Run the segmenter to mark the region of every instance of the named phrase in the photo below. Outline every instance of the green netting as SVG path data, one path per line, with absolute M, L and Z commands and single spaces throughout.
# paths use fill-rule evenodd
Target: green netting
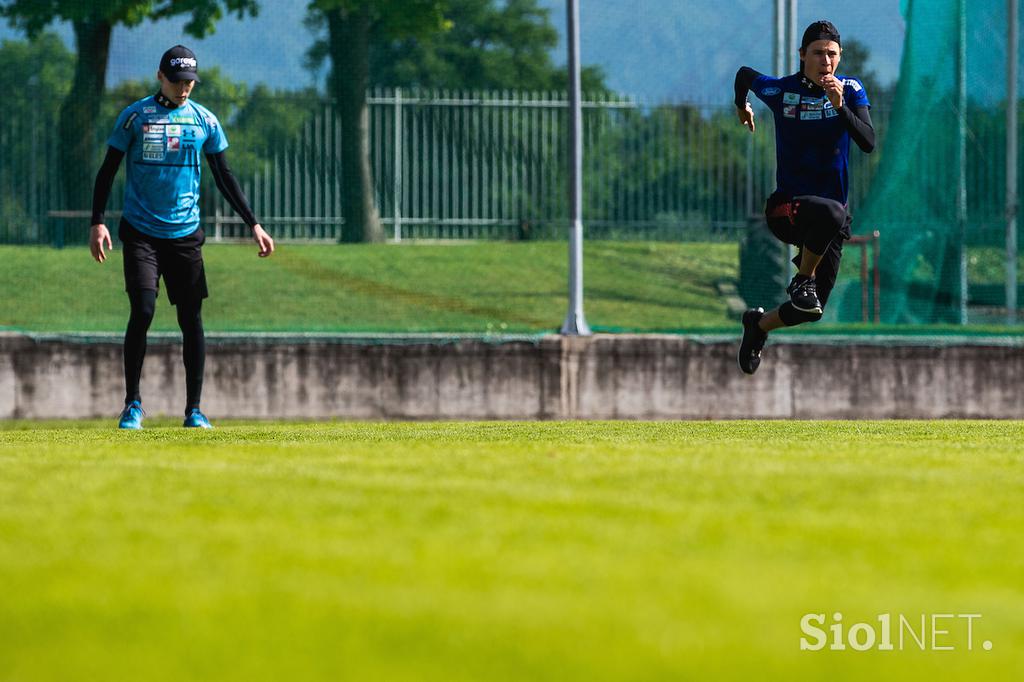
M 858 226 L 881 231 L 882 254 L 882 320 L 895 323 L 942 323 L 980 320 L 986 308 L 997 312 L 1005 303 L 1002 280 L 1004 254 L 999 251 L 1005 239 L 1005 207 L 1006 3 L 996 0 L 963 3 L 959 0 L 904 0 L 902 9 L 906 22 L 906 37 L 892 114 L 879 150 L 880 165 L 865 205 L 858 218 Z M 962 21 L 966 40 L 965 82 L 967 107 L 962 112 L 958 99 L 958 51 Z M 964 143 L 961 149 L 959 117 L 964 116 Z M 965 189 L 963 210 L 957 196 Z

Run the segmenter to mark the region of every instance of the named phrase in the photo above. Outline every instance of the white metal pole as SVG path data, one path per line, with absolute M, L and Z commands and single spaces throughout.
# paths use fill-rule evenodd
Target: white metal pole
M 956 202 L 956 207 L 959 241 L 959 323 L 965 326 L 968 322 L 967 229 L 966 148 L 966 108 L 967 104 L 966 89 L 966 0 L 958 0 L 958 33 L 956 82 L 958 162 L 958 188 Z
M 588 335 L 592 333 L 585 320 L 583 309 L 583 263 L 582 190 L 582 123 L 579 34 L 579 9 L 578 0 L 567 0 L 567 33 L 568 51 L 570 123 L 569 158 L 570 237 L 569 252 L 569 309 L 560 333 L 567 335 Z
M 1007 129 L 1006 150 L 1006 289 L 1007 323 L 1012 325 L 1017 323 L 1017 262 L 1018 258 L 1017 233 L 1018 195 L 1017 188 L 1018 176 L 1017 172 L 1018 156 L 1018 116 L 1017 112 L 1018 94 L 1017 82 L 1019 49 L 1018 44 L 1018 28 L 1019 0 L 1007 0 L 1008 9 L 1007 102 L 1006 125 Z
M 774 0 L 773 33 L 773 76 L 780 77 L 784 75 L 785 67 L 785 49 L 786 37 L 785 4 L 786 0 Z
M 785 45 L 787 69 L 787 74 L 791 74 L 796 72 L 798 67 L 799 61 L 797 50 L 799 46 L 799 42 L 797 16 L 797 0 L 787 0 L 787 14 L 788 34 Z
M 799 41 L 797 34 L 797 0 L 785 0 L 785 27 L 783 44 L 784 58 L 786 68 L 785 75 L 797 73 L 800 64 L 798 51 Z M 787 246 L 786 273 L 786 280 L 792 279 L 796 272 L 796 266 L 792 261 L 795 247 Z

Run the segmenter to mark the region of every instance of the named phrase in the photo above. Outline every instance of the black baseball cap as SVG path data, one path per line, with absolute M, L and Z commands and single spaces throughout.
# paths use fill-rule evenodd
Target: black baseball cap
M 834 24 L 826 20 L 820 20 L 812 23 L 808 26 L 803 35 L 801 43 L 801 50 L 805 49 L 812 43 L 818 40 L 826 40 L 833 41 L 841 46 L 840 34 Z
M 165 52 L 160 61 L 159 69 L 170 81 L 175 82 L 186 80 L 200 81 L 197 75 L 197 62 L 194 52 L 181 45 L 176 45 Z

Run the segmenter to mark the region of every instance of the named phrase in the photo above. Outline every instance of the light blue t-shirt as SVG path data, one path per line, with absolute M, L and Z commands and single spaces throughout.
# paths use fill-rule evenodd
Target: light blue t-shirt
M 201 170 L 201 154 L 223 152 L 229 145 L 219 121 L 209 110 L 190 100 L 178 108 L 169 109 L 159 104 L 153 95 L 132 104 L 122 111 L 107 144 L 124 152 L 127 159 L 127 181 L 123 213 L 124 218 L 140 231 L 153 237 L 170 239 L 186 236 L 199 228 L 199 197 Z

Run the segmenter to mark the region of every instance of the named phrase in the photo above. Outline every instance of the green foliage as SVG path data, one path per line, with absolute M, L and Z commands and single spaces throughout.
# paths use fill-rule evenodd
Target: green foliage
M 46 229 L 33 205 L 43 203 L 52 196 L 61 158 L 55 153 L 53 141 L 61 99 L 69 92 L 75 57 L 57 35 L 51 32 L 43 32 L 28 40 L 4 40 L 0 45 L 0 74 L 4 74 L 4 116 L 0 117 L 0 137 L 4 141 L 0 150 L 0 241 L 47 241 Z
M 537 0 L 447 0 L 442 17 L 419 8 L 420 16 L 425 18 L 417 30 L 397 30 L 392 24 L 379 21 L 373 24 L 369 55 L 370 83 L 377 86 L 435 88 L 455 90 L 555 90 L 567 87 L 565 69 L 553 63 L 549 52 L 558 44 L 558 33 L 551 23 L 549 10 L 538 5 Z M 326 37 L 318 37 L 307 53 L 307 68 L 315 73 L 322 69 L 328 57 Z M 582 68 L 582 82 L 585 92 L 606 92 L 603 72 L 597 66 Z M 321 3 L 312 3 L 306 26 L 317 36 L 322 36 L 324 23 Z
M 327 12 L 338 11 L 345 15 L 365 12 L 369 14 L 373 31 L 379 35 L 398 38 L 442 30 L 447 27 L 446 13 L 451 0 L 310 0 L 309 5 L 311 25 L 316 25 Z
M 6 17 L 12 25 L 22 29 L 31 36 L 39 33 L 54 20 L 79 21 L 101 20 L 112 25 L 136 26 L 146 20 L 156 20 L 184 14 L 190 17 L 185 26 L 186 32 L 197 37 L 203 37 L 213 32 L 216 23 L 223 15 L 225 10 L 240 16 L 255 16 L 258 10 L 258 0 L 102 0 L 94 1 L 72 0 L 0 0 L 0 16 Z
M 43 32 L 28 40 L 4 40 L 0 45 L 0 68 L 5 84 L 4 107 L 9 112 L 57 112 L 60 100 L 69 90 L 74 68 L 74 55 L 65 45 L 59 36 L 52 32 Z
M 496 89 L 543 90 L 564 89 L 566 80 L 565 69 L 553 64 L 550 51 L 558 45 L 558 33 L 551 23 L 549 10 L 538 5 L 536 0 L 513 0 L 505 3 L 492 0 L 452 0 L 447 16 L 451 26 L 447 31 L 377 43 L 371 49 L 371 72 L 373 83 L 388 86 L 480 90 Z M 583 85 L 589 93 L 603 88 L 603 76 L 596 67 L 586 69 Z
M 858 78 L 862 82 L 869 97 L 874 105 L 881 101 L 888 101 L 891 97 L 892 88 L 883 87 L 876 72 L 867 66 L 871 56 L 869 47 L 861 41 L 854 38 L 844 38 L 843 43 L 841 61 L 837 72 Z

